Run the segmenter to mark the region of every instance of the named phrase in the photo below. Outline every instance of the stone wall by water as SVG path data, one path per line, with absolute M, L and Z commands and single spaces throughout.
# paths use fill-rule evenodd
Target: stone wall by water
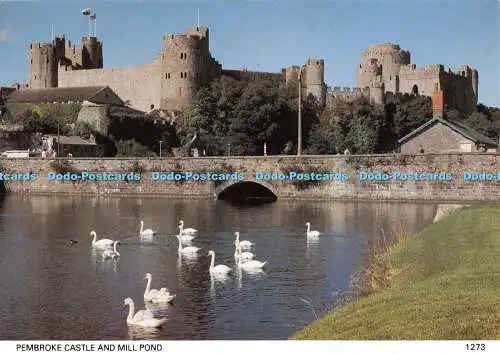
M 112 194 L 168 195 L 214 197 L 233 185 L 235 181 L 220 182 L 176 181 L 155 182 L 151 180 L 151 171 L 200 172 L 238 172 L 244 176 L 244 181 L 256 182 L 270 190 L 280 198 L 349 199 L 411 200 L 473 201 L 500 201 L 500 181 L 465 181 L 463 177 L 464 172 L 488 173 L 496 175 L 500 169 L 500 154 L 485 154 L 468 153 L 464 154 L 379 155 L 293 156 L 190 158 L 137 159 L 133 158 L 93 159 L 58 159 L 51 161 L 39 159 L 2 159 L 0 165 L 4 173 L 19 172 L 31 172 L 39 175 L 35 181 L 4 181 L 6 191 L 14 193 Z M 129 182 L 60 181 L 48 181 L 47 173 L 56 170 L 61 171 L 61 166 L 76 173 L 84 171 L 107 172 L 141 172 L 141 180 Z M 339 181 L 304 182 L 296 181 L 256 181 L 255 172 L 277 172 L 286 174 L 291 171 L 327 173 L 339 173 L 349 176 L 349 180 Z M 400 180 L 378 181 L 360 181 L 357 177 L 359 172 L 402 173 L 446 173 L 453 177 L 450 181 L 416 181 Z

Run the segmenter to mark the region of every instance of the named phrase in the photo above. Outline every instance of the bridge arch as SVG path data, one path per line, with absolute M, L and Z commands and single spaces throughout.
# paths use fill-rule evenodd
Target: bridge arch
M 251 179 L 247 179 L 242 181 L 238 180 L 234 180 L 226 181 L 216 187 L 214 193 L 214 197 L 218 199 L 225 199 L 224 196 L 231 197 L 237 197 L 237 194 L 241 193 L 250 192 L 246 197 L 251 198 L 260 199 L 258 198 L 277 200 L 278 198 L 278 192 L 275 186 L 274 186 L 268 182 L 259 180 Z

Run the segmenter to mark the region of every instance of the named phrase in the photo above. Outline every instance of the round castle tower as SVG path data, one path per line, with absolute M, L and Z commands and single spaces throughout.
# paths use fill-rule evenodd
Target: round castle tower
M 180 111 L 192 102 L 200 86 L 202 74 L 202 43 L 199 36 L 186 34 L 174 35 L 170 34 L 163 37 L 163 46 L 161 58 L 162 75 L 161 82 L 161 93 L 160 108 L 168 110 L 176 110 Z
M 94 69 L 103 67 L 102 52 L 102 46 L 100 42 L 99 42 L 96 37 L 83 36 L 82 39 L 82 67 L 86 69 Z
M 362 54 L 358 71 L 358 86 L 363 87 L 370 86 L 370 83 L 375 80 L 377 75 L 382 75 L 382 81 L 385 85 L 386 89 L 390 90 L 391 84 L 394 86 L 400 71 L 401 66 L 410 64 L 411 60 L 410 51 L 402 50 L 399 45 L 390 43 L 383 43 L 370 46 L 363 54 Z
M 324 81 L 324 59 L 308 59 L 306 66 L 306 95 L 312 94 L 318 101 L 322 106 L 325 101 L 325 97 L 326 93 Z

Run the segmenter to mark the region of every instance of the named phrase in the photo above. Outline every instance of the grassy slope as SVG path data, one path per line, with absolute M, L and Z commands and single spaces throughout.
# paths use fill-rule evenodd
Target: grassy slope
M 393 274 L 390 280 L 390 287 L 347 306 L 337 312 L 328 314 L 322 319 L 294 335 L 291 339 L 390 339 L 394 340 L 415 339 L 500 339 L 500 206 L 464 209 L 430 226 L 404 244 L 395 247 L 389 256 L 389 260 Z

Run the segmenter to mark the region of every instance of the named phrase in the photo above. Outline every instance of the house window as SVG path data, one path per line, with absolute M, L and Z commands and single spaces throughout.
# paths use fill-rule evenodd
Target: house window
M 460 143 L 460 151 L 463 152 L 471 152 L 472 150 L 472 144 L 469 142 L 463 142 L 465 143 Z
M 165 76 L 166 79 L 170 79 L 170 73 L 166 73 Z

